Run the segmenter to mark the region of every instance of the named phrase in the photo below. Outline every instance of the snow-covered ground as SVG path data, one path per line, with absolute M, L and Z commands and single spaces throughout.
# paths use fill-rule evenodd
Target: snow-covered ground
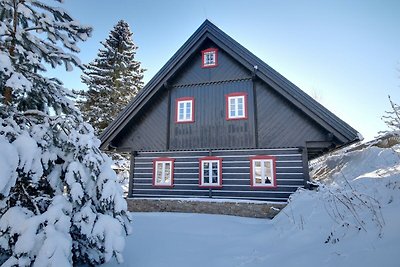
M 144 267 L 171 266 L 178 267 L 249 266 L 253 267 L 262 266 L 364 266 L 400 266 L 400 146 L 388 149 L 372 147 L 359 151 L 334 155 L 319 164 L 318 173 L 325 181 L 317 191 L 301 190 L 294 194 L 288 206 L 273 220 L 216 215 L 169 213 L 134 213 L 133 234 L 128 238 L 124 254 L 125 262 L 121 265 L 111 262 L 104 266 L 132 266 Z

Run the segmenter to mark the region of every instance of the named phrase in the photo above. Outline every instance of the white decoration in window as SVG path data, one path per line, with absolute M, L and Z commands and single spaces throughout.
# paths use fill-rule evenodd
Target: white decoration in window
M 157 159 L 154 163 L 154 171 L 153 184 L 156 186 L 172 186 L 173 174 L 173 161 L 165 161 L 157 161 Z
M 274 164 L 274 160 L 272 158 L 270 159 L 253 159 L 251 160 L 252 168 L 251 179 L 252 177 L 252 186 L 257 187 L 275 187 L 276 185 L 275 173 L 274 168 L 275 168 Z

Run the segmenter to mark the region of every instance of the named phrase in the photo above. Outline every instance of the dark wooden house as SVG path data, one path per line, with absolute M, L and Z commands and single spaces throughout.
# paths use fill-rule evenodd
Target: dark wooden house
M 306 186 L 308 179 L 308 160 L 330 150 L 359 140 L 358 132 L 329 111 L 210 22 L 206 20 L 108 127 L 101 136 L 102 148 L 131 153 L 131 172 L 129 198 L 217 198 L 262 200 L 284 202 L 297 188 Z

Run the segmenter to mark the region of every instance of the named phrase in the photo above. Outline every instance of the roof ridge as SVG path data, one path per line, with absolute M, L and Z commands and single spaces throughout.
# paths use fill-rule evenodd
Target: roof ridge
M 206 19 L 200 26 L 173 55 L 139 92 L 126 107 L 101 134 L 102 148 L 126 126 L 130 119 L 134 116 L 134 112 L 149 95 L 154 94 L 155 89 L 159 90 L 165 85 L 164 82 L 173 75 L 172 70 L 177 67 L 177 64 L 194 51 L 201 43 L 203 38 L 208 38 L 215 42 L 216 41 L 226 47 L 237 59 L 241 58 L 241 64 L 247 63 L 247 68 L 252 69 L 257 66 L 257 71 L 256 75 L 268 84 L 289 101 L 309 116 L 313 115 L 320 120 L 319 124 L 324 128 L 328 127 L 342 137 L 343 142 L 350 142 L 358 139 L 358 132 L 345 122 L 282 75 L 215 25 L 210 20 Z

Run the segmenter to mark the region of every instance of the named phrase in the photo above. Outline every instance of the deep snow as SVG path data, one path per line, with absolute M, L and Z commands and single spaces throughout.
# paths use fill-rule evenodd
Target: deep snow
M 114 261 L 103 266 L 133 266 L 143 267 L 172 266 L 176 267 L 248 266 L 254 267 L 263 266 L 365 266 L 400 266 L 400 146 L 392 148 L 384 149 L 373 147 L 349 153 L 338 153 L 317 164 L 319 175 L 325 178 L 317 191 L 301 190 L 294 194 L 288 206 L 273 220 L 246 218 L 230 216 L 198 214 L 164 213 L 133 213 L 134 221 L 133 225 L 134 233 L 128 238 L 124 254 L 124 264 L 118 265 Z

